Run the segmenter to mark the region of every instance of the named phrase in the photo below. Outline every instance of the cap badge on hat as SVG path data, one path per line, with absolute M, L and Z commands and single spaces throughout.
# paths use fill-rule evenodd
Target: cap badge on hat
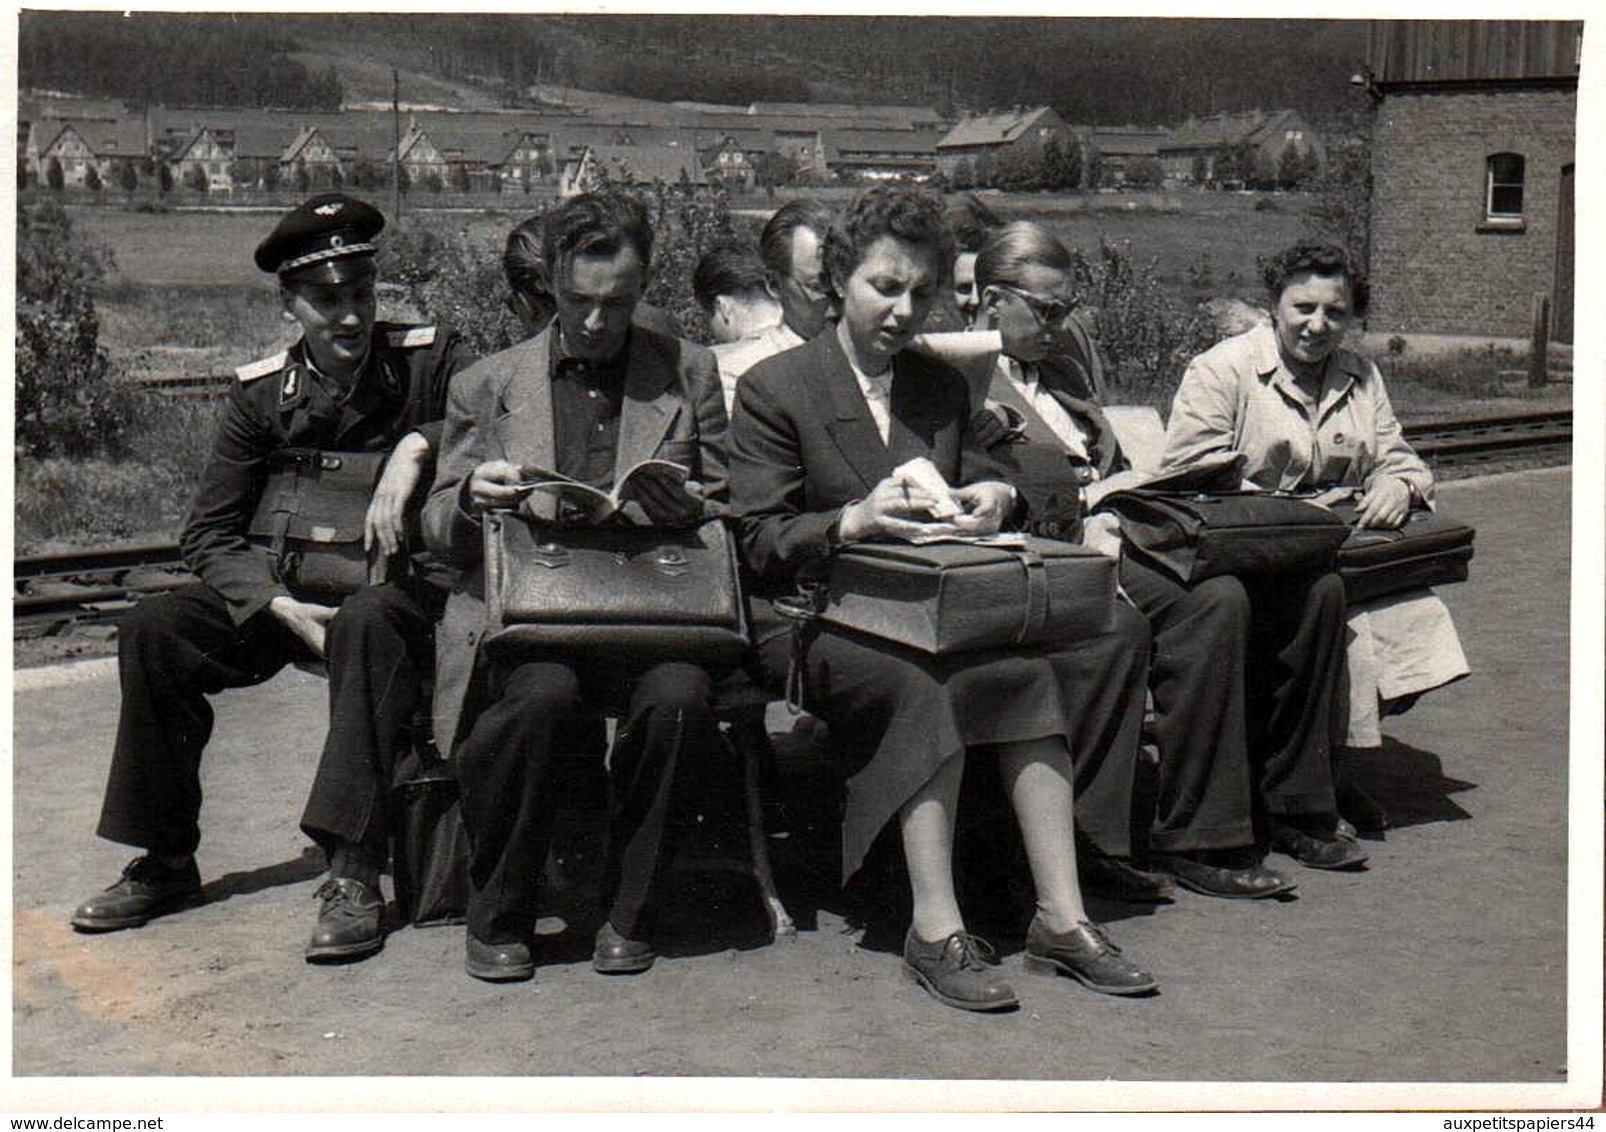
M 317 215 L 328 217 L 336 215 L 341 211 L 342 205 L 336 201 L 318 206 L 313 210 Z

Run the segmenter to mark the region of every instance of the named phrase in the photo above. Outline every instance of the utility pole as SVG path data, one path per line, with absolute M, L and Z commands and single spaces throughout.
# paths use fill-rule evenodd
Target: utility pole
M 401 165 L 400 142 L 401 137 L 399 109 L 399 71 L 393 67 L 393 141 L 392 216 L 395 221 L 401 220 L 401 182 L 402 170 Z

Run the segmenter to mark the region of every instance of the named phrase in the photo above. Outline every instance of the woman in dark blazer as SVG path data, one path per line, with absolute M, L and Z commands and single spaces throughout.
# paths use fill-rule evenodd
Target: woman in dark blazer
M 843 839 L 844 876 L 856 873 L 877 833 L 896 817 L 913 892 L 913 920 L 904 945 L 904 972 L 945 1004 L 976 1011 L 1015 1007 L 1017 995 L 990 961 L 991 948 L 966 931 L 955 895 L 951 861 L 955 810 L 967 751 L 995 759 L 1020 823 L 1037 893 L 1037 911 L 1026 936 L 1028 969 L 1065 972 L 1104 994 L 1145 994 L 1157 985 L 1087 920 L 1077 881 L 1072 810 L 1073 750 L 1086 755 L 1088 789 L 1130 789 L 1130 781 L 1098 773 L 1104 761 L 1130 769 L 1140 722 L 1148 636 L 1141 617 L 1118 608 L 1113 631 L 1059 651 L 985 651 L 937 658 L 822 625 L 814 629 L 804 664 L 804 703 L 830 725 L 834 736 L 866 751 L 849 776 Z M 964 379 L 941 362 L 903 350 L 924 322 L 952 264 L 951 243 L 936 202 L 905 190 L 877 187 L 864 191 L 836 220 L 826 240 L 826 270 L 842 315 L 836 327 L 751 369 L 738 389 L 730 444 L 731 500 L 752 585 L 764 675 L 777 684 L 786 674 L 790 643 L 768 607 L 768 599 L 791 592 L 799 580 L 824 574 L 834 547 L 862 539 L 905 537 L 927 526 L 936 497 L 891 475 L 896 466 L 927 457 L 954 489 L 959 529 L 994 532 L 1016 506 L 1012 487 L 987 477 L 988 464 L 970 440 Z M 1128 831 L 1110 828 L 1099 833 L 1123 848 Z

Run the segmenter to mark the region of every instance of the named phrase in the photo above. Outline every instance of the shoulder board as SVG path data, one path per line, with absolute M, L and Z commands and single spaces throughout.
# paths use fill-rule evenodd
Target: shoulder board
M 390 346 L 396 348 L 418 348 L 433 345 L 436 338 L 437 328 L 433 325 L 425 325 L 387 331 L 387 341 Z
M 245 383 L 279 372 L 285 367 L 288 361 L 288 352 L 281 352 L 275 355 L 237 367 L 235 372 L 239 381 Z

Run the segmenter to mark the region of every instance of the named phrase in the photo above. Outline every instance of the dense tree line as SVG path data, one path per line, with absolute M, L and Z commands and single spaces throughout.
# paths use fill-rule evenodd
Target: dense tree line
M 338 110 L 343 92 L 333 69 L 314 74 L 288 54 L 297 48 L 275 18 L 257 16 L 197 17 L 144 13 L 133 17 L 107 12 L 23 12 L 19 20 L 18 62 L 20 86 L 127 100 L 136 104 L 158 103 L 172 105 Z
M 1052 104 L 1068 122 L 1161 124 L 1218 112 L 1290 106 L 1321 129 L 1353 100 L 1347 80 L 1364 58 L 1366 29 L 1363 21 L 971 17 L 588 16 L 282 15 L 186 16 L 24 12 L 18 61 L 23 85 L 173 102 L 329 108 L 339 101 L 339 84 L 331 73 L 311 74 L 287 56 L 299 44 L 328 51 L 330 42 L 362 42 L 373 59 L 503 91 L 511 103 L 534 83 L 545 82 L 664 100 L 682 99 L 737 104 L 753 101 L 849 101 L 930 105 L 949 113 L 1023 105 Z

